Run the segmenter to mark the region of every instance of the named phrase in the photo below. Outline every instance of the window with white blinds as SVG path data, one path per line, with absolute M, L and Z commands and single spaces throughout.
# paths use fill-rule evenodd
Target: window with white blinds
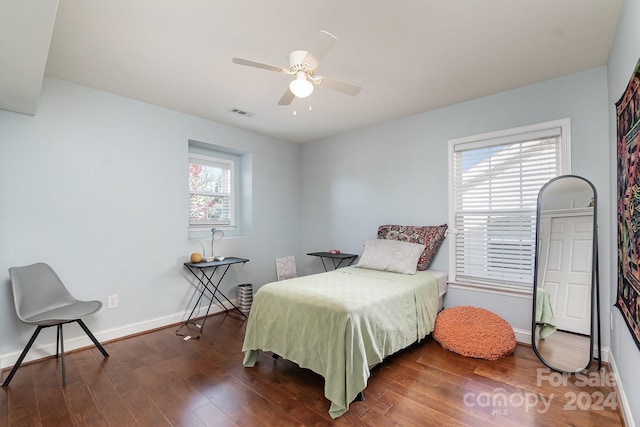
M 450 275 L 456 284 L 521 291 L 532 291 L 535 248 L 536 203 L 539 190 L 550 179 L 559 175 L 570 173 L 570 123 L 568 119 L 449 141 L 450 173 L 450 232 L 452 236 L 450 247 Z
M 189 208 L 190 213 L 189 220 L 190 226 L 199 226 L 208 227 L 212 225 L 233 225 L 234 200 L 233 193 L 234 162 L 230 160 L 195 154 L 189 154 Z

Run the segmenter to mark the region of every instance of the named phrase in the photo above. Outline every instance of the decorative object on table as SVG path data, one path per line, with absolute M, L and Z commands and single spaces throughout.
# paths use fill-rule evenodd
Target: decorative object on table
M 621 98 L 616 104 L 617 126 L 617 156 L 618 160 L 617 183 L 618 257 L 618 278 L 617 299 L 615 305 L 621 312 L 639 350 L 640 348 L 640 311 L 637 304 L 640 299 L 640 227 L 636 227 L 640 219 L 640 199 L 637 195 L 637 189 L 640 184 L 640 177 L 637 173 L 637 166 L 640 161 L 640 59 Z
M 441 311 L 437 316 L 433 333 L 433 337 L 444 349 L 469 357 L 493 360 L 512 354 L 516 346 L 515 336 L 510 324 L 496 314 L 483 308 L 468 306 L 456 306 Z
M 221 240 L 224 236 L 224 232 L 221 230 L 216 228 L 212 228 L 211 231 L 212 234 L 211 239 L 211 256 L 206 258 L 206 261 L 209 262 L 217 260 L 220 261 L 224 260 L 224 257 L 218 257 L 218 259 L 216 259 L 214 252 L 214 241 L 217 240 Z
M 337 249 L 332 249 L 328 252 L 332 255 L 337 255 L 341 253 L 341 251 Z
M 279 281 L 293 278 L 297 277 L 296 263 L 295 256 L 287 256 L 275 260 L 276 266 L 277 280 Z
M 196 252 L 190 255 L 190 261 L 193 263 L 198 263 L 202 261 L 202 256 L 200 253 Z
M 253 299 L 253 291 L 252 284 L 238 284 L 238 290 L 237 301 L 239 309 L 246 314 L 250 312 Z

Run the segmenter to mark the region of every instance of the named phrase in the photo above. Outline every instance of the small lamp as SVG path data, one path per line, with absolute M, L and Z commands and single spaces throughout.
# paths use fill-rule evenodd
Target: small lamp
M 303 98 L 307 97 L 312 93 L 314 88 L 312 83 L 306 79 L 306 75 L 304 71 L 298 71 L 296 74 L 296 79 L 290 82 L 289 89 L 295 96 L 299 98 Z
M 216 260 L 216 258 L 214 255 L 214 241 L 222 239 L 224 236 L 224 232 L 221 230 L 212 227 L 211 232 L 212 233 L 211 240 L 211 256 L 206 259 L 209 263 Z M 222 258 L 218 260 L 224 260 L 223 256 L 218 258 Z

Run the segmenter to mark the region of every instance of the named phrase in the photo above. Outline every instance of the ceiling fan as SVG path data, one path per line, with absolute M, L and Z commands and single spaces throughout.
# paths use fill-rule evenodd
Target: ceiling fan
M 293 101 L 295 97 L 302 98 L 308 97 L 313 91 L 315 86 L 323 86 L 353 96 L 357 95 L 360 91 L 361 87 L 353 84 L 322 76 L 315 75 L 316 69 L 323 58 L 333 47 L 338 38 L 328 32 L 323 30 L 312 49 L 308 51 L 302 50 L 293 51 L 288 56 L 289 68 L 285 68 L 264 63 L 233 57 L 232 62 L 237 64 L 255 67 L 277 72 L 283 74 L 294 75 L 295 79 L 290 82 L 289 87 L 279 101 L 278 105 L 289 105 Z

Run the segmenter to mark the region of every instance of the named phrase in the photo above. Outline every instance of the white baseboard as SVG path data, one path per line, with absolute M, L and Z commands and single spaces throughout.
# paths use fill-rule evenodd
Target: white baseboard
M 514 333 L 516 338 L 517 343 L 527 344 L 531 345 L 531 331 L 527 330 L 517 329 L 519 328 L 513 328 Z
M 625 426 L 630 427 L 635 427 L 636 425 L 634 421 L 633 416 L 630 410 L 630 405 L 625 393 L 622 381 L 619 373 L 616 366 L 614 358 L 612 352 L 609 356 L 609 365 L 610 369 L 614 376 L 620 407 L 620 412 L 622 415 L 623 421 Z
M 96 332 L 92 331 L 97 340 L 102 343 L 141 333 L 185 321 L 190 313 L 190 309 L 186 311 L 173 314 L 106 330 Z M 39 344 L 37 339 L 23 360 L 24 363 L 56 355 L 56 343 L 52 342 Z M 93 343 L 87 335 L 83 333 L 81 335 L 64 340 L 65 352 L 93 346 Z M 11 367 L 16 363 L 23 349 L 18 351 L 0 354 L 0 369 Z M 213 303 L 209 315 L 224 311 L 222 306 Z M 205 315 L 207 307 L 205 305 L 194 312 L 194 317 L 201 317 Z M 230 305 L 226 304 L 225 308 L 232 308 Z

